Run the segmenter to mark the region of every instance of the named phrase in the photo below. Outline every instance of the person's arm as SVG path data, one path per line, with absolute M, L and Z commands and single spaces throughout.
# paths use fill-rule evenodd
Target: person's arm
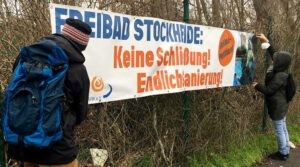
M 81 91 L 78 92 L 78 100 L 77 102 L 75 97 L 75 104 L 77 104 L 78 108 L 78 112 L 75 114 L 77 115 L 76 124 L 80 124 L 82 121 L 86 119 L 88 110 L 88 105 L 89 93 L 90 83 L 87 72 L 85 68 L 85 66 L 83 72 L 82 70 L 83 75 L 82 82 L 82 87 Z
M 273 56 L 276 51 L 273 47 L 274 46 L 270 45 L 267 50 L 269 54 L 270 55 L 272 60 L 273 60 Z
M 259 34 L 255 36 L 260 40 L 260 41 L 262 45 L 263 50 L 264 49 L 267 49 L 268 52 L 272 60 L 273 60 L 273 56 L 276 51 L 273 47 L 269 42 L 269 41 L 265 35 L 263 34 Z
M 279 90 L 280 86 L 281 88 L 284 83 L 284 80 L 282 75 L 279 73 L 277 73 L 273 78 L 268 85 L 269 86 L 262 85 L 264 84 L 259 84 L 259 83 L 255 85 L 255 89 L 264 94 L 265 95 L 271 95 L 275 93 L 275 92 Z
M 87 72 L 85 66 L 81 64 L 73 64 L 69 69 L 69 74 L 67 79 L 68 81 L 68 87 L 72 88 L 70 93 L 72 96 L 71 98 L 73 99 L 71 104 L 71 108 L 74 113 L 76 114 L 76 125 L 79 125 L 86 118 L 88 109 L 88 104 L 89 90 L 90 84 Z

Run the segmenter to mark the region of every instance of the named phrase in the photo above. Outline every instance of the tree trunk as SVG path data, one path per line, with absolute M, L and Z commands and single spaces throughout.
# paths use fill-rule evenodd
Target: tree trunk
M 257 20 L 257 24 L 255 25 L 259 26 L 255 28 L 258 29 L 266 29 L 267 27 L 267 23 L 268 17 L 270 14 L 267 7 L 268 7 L 268 3 L 267 0 L 253 0 L 253 3 L 256 14 Z
M 198 20 L 197 20 L 199 24 L 202 24 L 202 12 L 201 7 L 200 0 L 195 0 L 196 2 L 197 12 L 198 16 Z
M 206 3 L 204 0 L 200 0 L 203 12 L 205 19 L 208 25 L 211 25 L 211 19 L 209 14 L 207 10 Z
M 220 10 L 220 0 L 212 0 L 212 17 L 213 25 L 215 26 L 220 27 L 222 26 Z

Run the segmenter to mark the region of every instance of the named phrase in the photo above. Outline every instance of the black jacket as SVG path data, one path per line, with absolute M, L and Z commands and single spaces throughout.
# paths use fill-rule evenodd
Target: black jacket
M 286 99 L 286 91 L 285 87 L 287 83 L 288 74 L 287 71 L 289 66 L 291 62 L 291 57 L 290 53 L 286 52 L 275 52 L 275 51 L 271 45 L 268 49 L 268 51 L 270 54 L 273 61 L 273 65 L 269 68 L 265 78 L 265 85 L 261 84 L 257 84 L 255 88 L 264 94 L 266 99 L 266 103 L 268 108 L 268 112 L 272 120 L 280 120 L 284 118 L 285 117 L 288 110 L 288 103 Z
M 66 101 L 62 115 L 62 119 L 63 131 L 64 135 L 62 140 L 52 144 L 49 148 L 22 148 L 18 146 L 13 145 L 9 145 L 8 150 L 8 154 L 10 157 L 28 162 L 32 162 L 40 164 L 64 164 L 68 163 L 72 161 L 77 157 L 78 151 L 78 147 L 75 143 L 74 138 L 74 127 L 82 122 L 86 118 L 87 112 L 89 89 L 89 80 L 87 72 L 85 67 L 83 64 L 85 59 L 79 48 L 76 43 L 69 38 L 65 36 L 58 34 L 54 34 L 44 38 L 50 39 L 56 42 L 65 52 L 69 58 L 69 67 L 68 72 L 66 76 L 64 90 L 65 88 Z M 17 58 L 16 62 L 19 60 Z

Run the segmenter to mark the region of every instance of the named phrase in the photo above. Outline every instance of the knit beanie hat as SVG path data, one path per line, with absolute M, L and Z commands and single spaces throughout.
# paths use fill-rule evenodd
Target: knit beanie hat
M 86 47 L 89 41 L 89 35 L 90 35 L 92 30 L 90 26 L 80 20 L 71 18 L 67 18 L 69 19 L 66 19 L 66 22 L 62 30 L 62 34 L 66 35 L 67 36 L 72 39 L 72 40 L 78 44 L 78 46 L 81 50 L 85 50 Z

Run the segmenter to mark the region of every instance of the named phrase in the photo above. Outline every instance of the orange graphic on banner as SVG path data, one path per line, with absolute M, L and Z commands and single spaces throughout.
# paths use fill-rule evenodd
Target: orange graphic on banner
M 225 29 L 221 36 L 219 43 L 219 61 L 222 66 L 226 66 L 231 62 L 233 55 L 234 51 L 235 41 L 233 36 L 231 32 Z
M 93 91 L 96 92 L 101 92 L 102 91 L 104 87 L 104 83 L 101 77 L 94 76 L 96 77 L 93 77 L 91 85 Z

